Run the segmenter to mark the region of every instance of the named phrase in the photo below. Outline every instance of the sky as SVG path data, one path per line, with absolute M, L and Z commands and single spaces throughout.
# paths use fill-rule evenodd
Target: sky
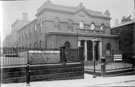
M 109 10 L 111 14 L 111 26 L 115 25 L 114 24 L 114 20 L 117 19 L 119 19 L 119 21 L 121 20 L 122 16 L 127 16 L 131 15 L 132 20 L 134 17 L 134 0 L 51 0 L 54 4 L 58 4 L 68 6 L 74 6 L 74 7 L 79 5 L 80 2 L 82 2 L 85 7 L 92 10 L 97 11 L 103 12 L 103 13 L 107 10 Z M 19 1 L 0 1 L 2 9 L 1 12 L 3 15 L 4 16 L 0 19 L 3 19 L 3 24 L 2 31 L 3 29 L 2 33 L 3 32 L 2 34 L 3 38 L 8 35 L 10 34 L 11 30 L 11 26 L 16 19 L 22 19 L 22 14 L 23 12 L 27 12 L 28 13 L 28 17 L 30 21 L 36 18 L 35 14 L 37 13 L 37 9 L 47 0 L 19 0 L 21 1 L 17 0 Z

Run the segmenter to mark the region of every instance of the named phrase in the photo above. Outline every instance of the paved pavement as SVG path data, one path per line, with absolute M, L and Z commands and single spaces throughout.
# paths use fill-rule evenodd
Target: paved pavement
M 102 86 L 135 86 L 135 81 L 133 80 L 129 81 L 119 82 L 116 83 L 108 84 L 99 85 Z
M 43 87 L 82 87 L 97 86 L 116 86 L 118 85 L 123 86 L 127 85 L 125 86 L 135 86 L 135 75 L 120 76 L 110 77 L 101 77 L 93 78 L 93 76 L 88 74 L 85 74 L 85 78 L 84 79 L 68 80 L 63 80 L 51 81 L 47 81 L 31 82 L 30 85 L 32 85 L 28 87 L 40 87 L 38 86 Z M 26 84 L 27 83 L 14 83 L 10 84 L 2 84 L 1 87 L 27 87 Z
M 121 63 L 117 63 L 113 62 L 115 63 L 108 63 L 106 66 L 106 70 L 116 69 L 127 68 L 131 68 L 132 66 L 132 64 L 128 63 L 123 63 L 119 62 Z M 96 70 L 101 70 L 101 64 L 98 64 L 95 66 Z M 91 66 L 84 66 L 86 70 L 87 69 L 93 69 L 94 68 L 93 65 L 89 65 Z

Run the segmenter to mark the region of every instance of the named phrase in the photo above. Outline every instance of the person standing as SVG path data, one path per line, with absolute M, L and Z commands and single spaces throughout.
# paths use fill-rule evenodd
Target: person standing
M 30 70 L 30 66 L 31 65 L 27 64 L 26 69 L 26 82 L 27 86 L 30 86 L 30 77 L 31 71 Z

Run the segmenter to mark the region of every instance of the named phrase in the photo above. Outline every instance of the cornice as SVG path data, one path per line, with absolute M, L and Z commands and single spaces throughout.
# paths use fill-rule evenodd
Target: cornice
M 94 37 L 107 38 L 118 38 L 118 35 L 113 35 L 101 34 L 102 35 L 98 34 L 100 35 L 96 34 L 84 34 L 78 33 L 80 34 L 75 33 L 71 33 L 61 32 L 50 32 L 46 34 L 46 36 L 57 35 L 70 36 L 76 36 L 81 37 L 79 36 L 86 37 Z

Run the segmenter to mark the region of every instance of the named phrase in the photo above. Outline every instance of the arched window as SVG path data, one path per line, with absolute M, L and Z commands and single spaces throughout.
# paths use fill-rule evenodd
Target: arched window
M 96 29 L 95 28 L 95 23 L 91 23 L 90 28 L 92 30 Z
M 73 21 L 70 19 L 69 18 L 68 25 L 68 29 L 71 29 L 73 32 Z
M 100 29 L 100 30 L 104 30 L 105 25 L 103 24 L 101 24 Z
M 84 22 L 81 20 L 80 24 L 79 22 L 79 27 L 80 29 L 84 29 Z
M 111 44 L 109 43 L 107 43 L 106 48 L 106 50 L 111 50 Z
M 111 56 L 111 45 L 112 44 L 108 43 L 106 45 L 106 56 Z
M 31 34 L 32 32 L 30 28 L 29 29 L 29 36 L 31 39 Z
M 54 23 L 54 27 L 60 29 L 60 22 L 59 18 L 55 18 Z
M 39 46 L 40 44 L 40 49 L 42 46 L 42 41 L 40 41 Z
M 37 25 L 35 22 L 34 27 L 34 35 L 36 35 Z
M 64 45 L 66 50 L 70 49 L 71 45 L 70 46 L 70 42 L 66 41 Z

